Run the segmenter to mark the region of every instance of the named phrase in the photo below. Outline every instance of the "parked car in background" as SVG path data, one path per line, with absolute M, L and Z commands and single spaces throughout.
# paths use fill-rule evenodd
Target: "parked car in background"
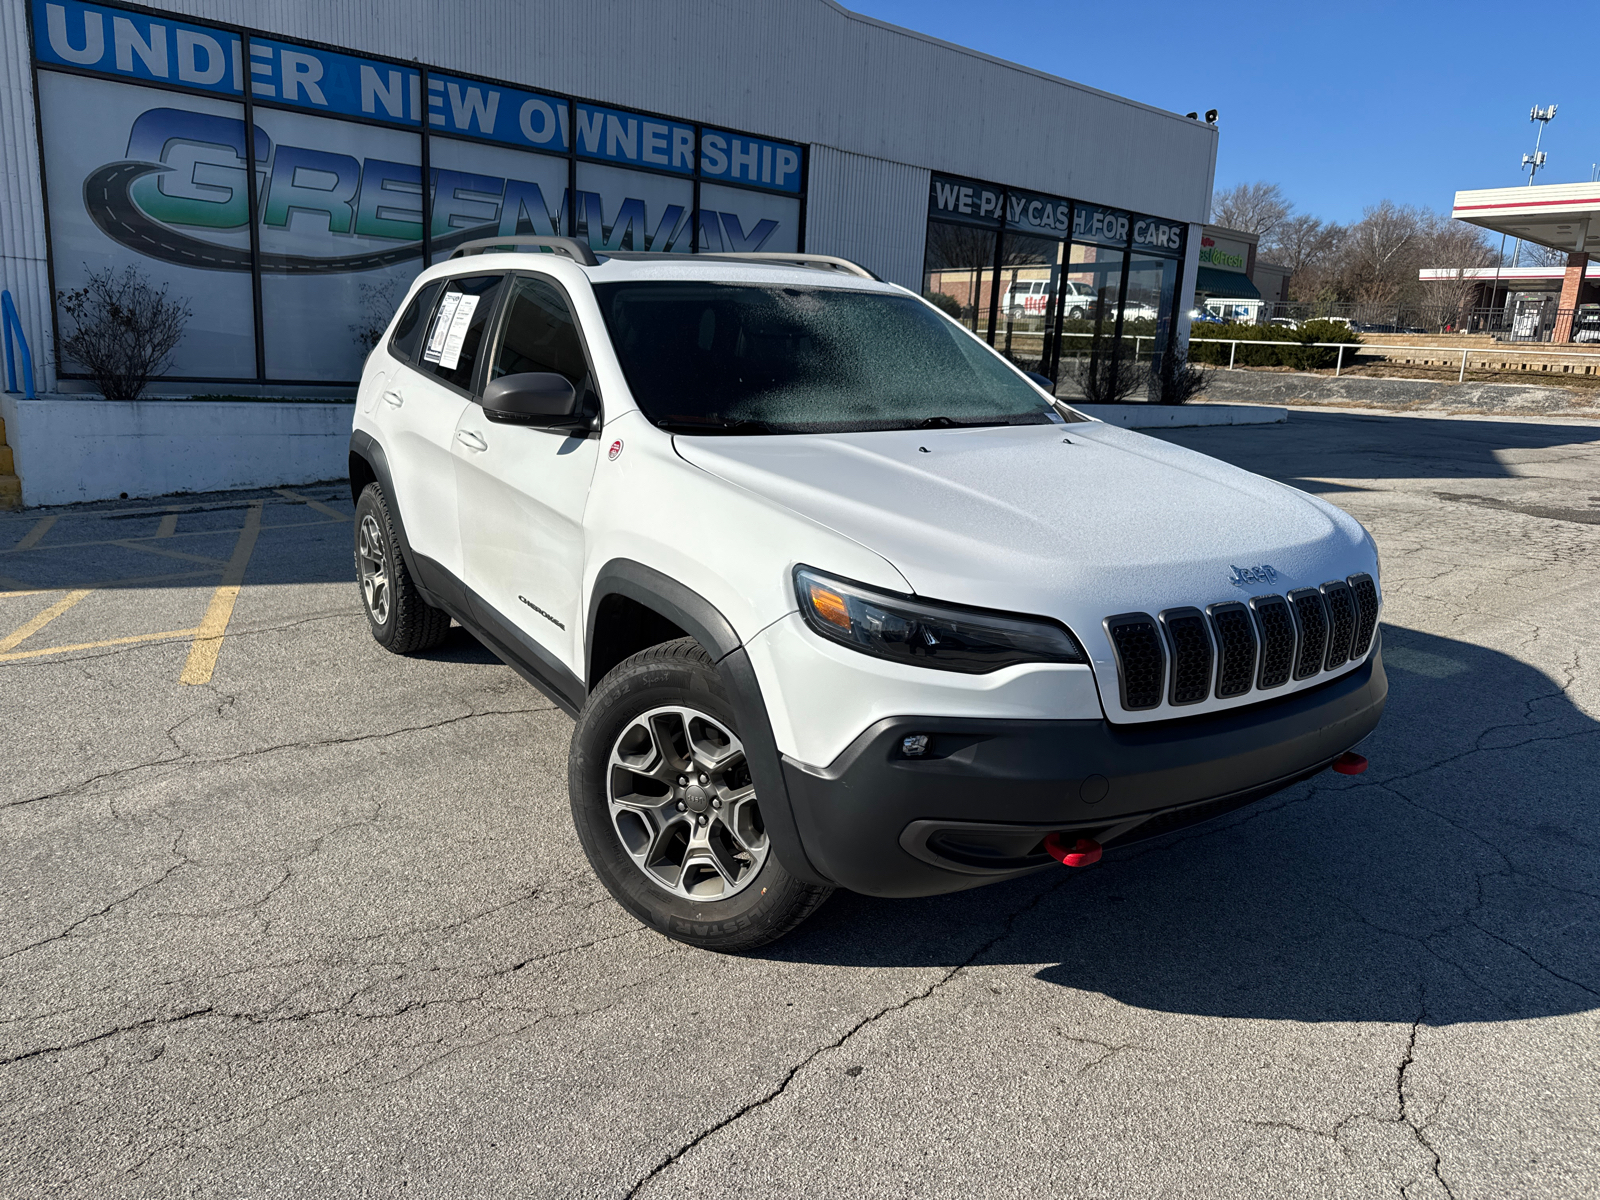
M 1006 317 L 1014 319 L 1026 316 L 1045 316 L 1052 293 L 1048 280 L 1015 280 L 1003 295 L 1001 305 L 1003 313 Z
M 1286 328 L 1292 330 L 1297 330 L 1300 326 L 1300 322 L 1290 318 L 1282 317 L 1271 318 L 1269 323 L 1272 325 Z

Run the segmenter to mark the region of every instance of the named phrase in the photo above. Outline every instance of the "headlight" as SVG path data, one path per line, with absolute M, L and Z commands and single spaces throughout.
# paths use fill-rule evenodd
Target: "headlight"
M 982 674 L 1023 662 L 1085 663 L 1087 659 L 1076 639 L 1064 626 L 1045 620 L 963 608 L 873 591 L 802 566 L 794 570 L 800 611 L 811 628 L 821 635 L 862 652 L 911 665 L 970 674 Z

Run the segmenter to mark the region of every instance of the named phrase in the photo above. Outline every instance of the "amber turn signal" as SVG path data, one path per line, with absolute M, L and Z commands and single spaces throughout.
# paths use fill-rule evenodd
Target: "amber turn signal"
M 847 605 L 843 597 L 812 582 L 807 589 L 812 608 L 819 618 L 847 632 L 851 629 L 851 619 Z

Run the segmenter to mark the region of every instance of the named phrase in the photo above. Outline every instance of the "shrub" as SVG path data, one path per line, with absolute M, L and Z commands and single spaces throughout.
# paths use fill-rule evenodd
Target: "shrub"
M 1080 362 L 1079 382 L 1084 392 L 1085 402 L 1093 404 L 1111 404 L 1125 402 L 1130 396 L 1150 388 L 1151 374 L 1148 365 L 1133 356 L 1125 346 L 1119 344 L 1114 347 L 1108 346 L 1096 356 Z
M 1162 356 L 1159 367 L 1150 377 L 1150 400 L 1155 403 L 1169 405 L 1183 404 L 1201 394 L 1210 385 L 1212 372 L 1202 366 L 1188 362 L 1175 349 L 1169 348 Z
M 150 381 L 170 369 L 173 354 L 191 314 L 188 304 L 168 299 L 165 284 L 157 291 L 138 268 L 130 264 L 119 273 L 112 267 L 91 274 L 82 288 L 58 293 L 58 305 L 74 328 L 60 339 L 63 356 L 81 364 L 106 400 L 135 401 Z
M 960 302 L 945 292 L 932 291 L 923 293 L 925 299 L 956 321 L 962 321 L 964 316 L 963 307 Z
M 1325 369 L 1335 366 L 1339 350 L 1328 348 L 1311 348 L 1314 342 L 1360 342 L 1360 337 L 1342 323 L 1322 320 L 1304 322 L 1298 329 L 1269 325 L 1237 324 L 1193 326 L 1190 338 L 1240 340 L 1233 361 L 1236 366 L 1285 366 L 1301 370 Z M 1191 342 L 1189 361 L 1224 366 L 1228 364 L 1231 347 L 1224 341 Z

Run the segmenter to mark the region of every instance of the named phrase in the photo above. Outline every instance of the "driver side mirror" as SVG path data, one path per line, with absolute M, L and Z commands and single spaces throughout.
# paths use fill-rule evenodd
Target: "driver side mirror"
M 560 374 L 549 372 L 529 372 L 507 375 L 493 381 L 486 387 L 482 399 L 484 414 L 491 422 L 549 427 L 572 427 L 583 422 L 578 413 L 578 395 L 571 382 Z

